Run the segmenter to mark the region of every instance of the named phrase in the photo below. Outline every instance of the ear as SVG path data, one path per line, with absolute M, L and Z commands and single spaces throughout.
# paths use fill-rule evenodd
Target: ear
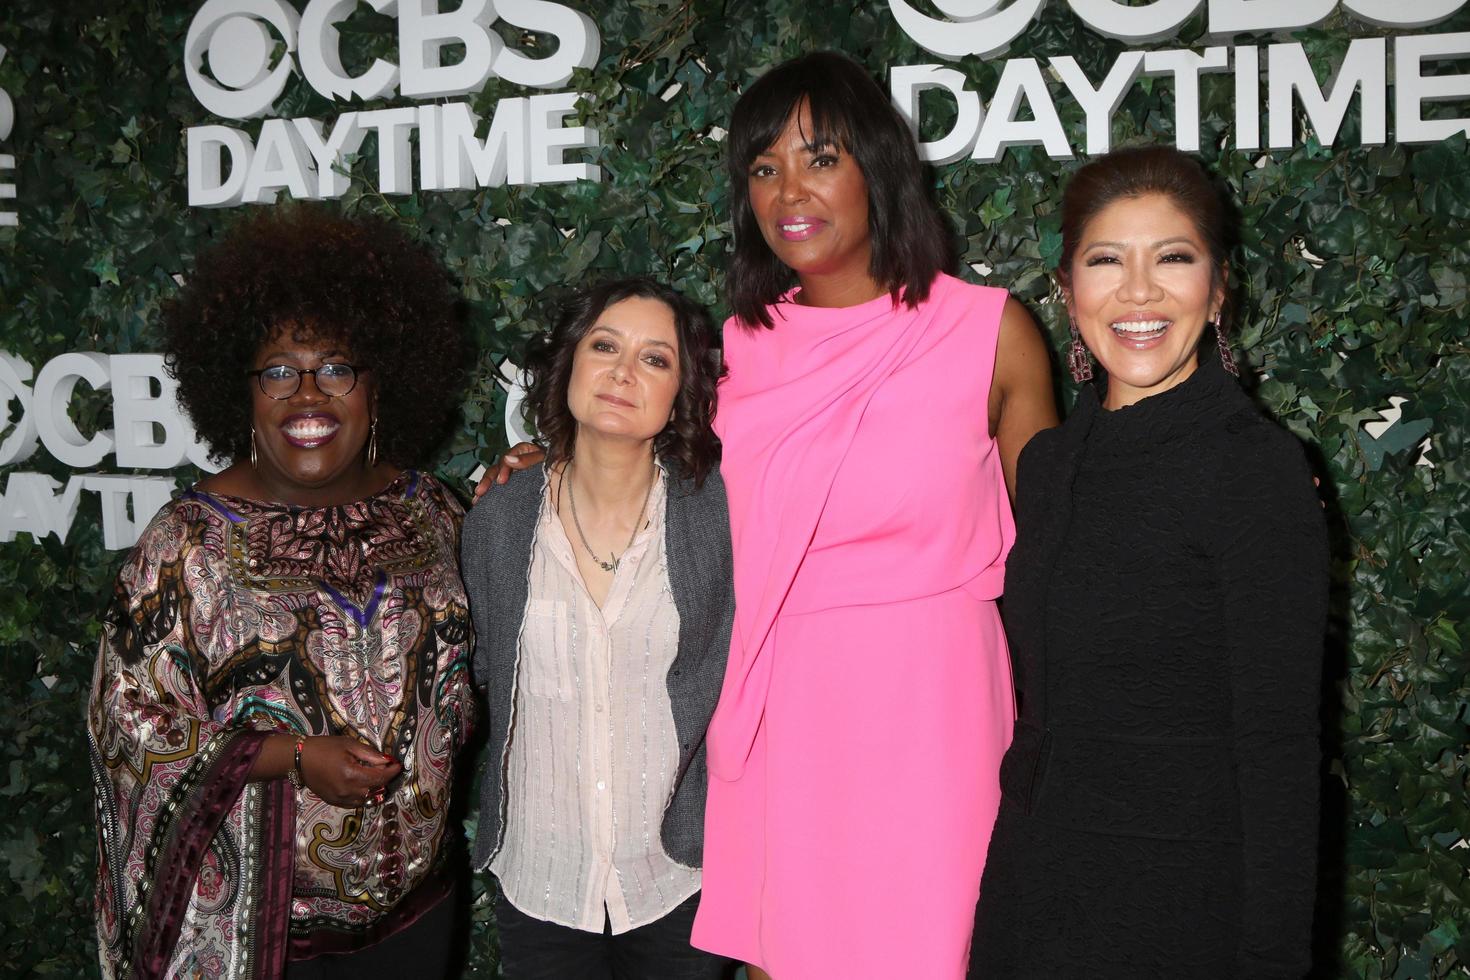
M 1218 271 L 1218 278 L 1212 291 L 1211 298 L 1212 313 L 1209 319 L 1213 319 L 1223 311 L 1228 290 L 1229 282 L 1229 268 L 1228 263 L 1222 263 Z

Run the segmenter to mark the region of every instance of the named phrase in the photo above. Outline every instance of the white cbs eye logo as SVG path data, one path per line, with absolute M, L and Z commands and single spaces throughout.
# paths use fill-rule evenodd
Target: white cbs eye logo
M 14 121 L 14 105 L 8 93 L 0 88 L 0 142 L 7 140 L 12 133 Z M 0 63 L 4 62 L 8 50 L 0 44 Z
M 295 67 L 289 52 L 296 50 L 300 15 L 286 0 L 206 0 L 192 20 L 186 39 L 185 71 L 189 87 L 200 104 L 219 117 L 240 119 L 269 115 Z M 271 28 L 284 43 L 287 54 L 272 68 L 271 60 L 276 43 Z M 206 53 L 212 80 L 202 72 Z
M 919 12 L 906 0 L 889 0 L 892 12 L 900 27 L 923 48 L 943 57 L 956 58 L 972 55 L 985 57 L 1003 51 L 1027 28 L 1046 0 L 933 0 L 933 5 L 947 20 L 937 19 Z

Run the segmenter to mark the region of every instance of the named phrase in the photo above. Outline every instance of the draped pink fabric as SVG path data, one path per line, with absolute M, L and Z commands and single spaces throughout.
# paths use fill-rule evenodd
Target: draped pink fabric
M 895 306 L 887 295 L 850 309 L 820 309 L 784 301 L 773 308 L 775 331 L 726 324 L 725 351 L 731 374 L 722 389 L 718 420 L 731 513 L 737 613 L 727 674 L 707 742 L 711 775 L 706 820 L 704 884 L 693 944 L 764 967 L 780 980 L 908 977 L 949 980 L 962 978 L 988 838 L 999 801 L 998 768 L 1010 736 L 1014 707 L 1004 636 L 995 604 L 1014 530 L 997 447 L 988 430 L 987 407 L 1005 293 L 941 276 L 918 309 Z
M 894 306 L 886 295 L 854 308 L 812 308 L 784 302 L 776 307 L 776 329 L 752 331 L 729 321 L 725 330 L 725 357 L 732 371 L 721 389 L 717 429 L 722 438 L 734 550 L 737 610 L 727 675 L 709 737 L 709 769 L 723 779 L 739 778 L 760 722 L 771 677 L 771 630 L 780 613 L 921 598 L 965 586 L 978 599 L 998 598 L 1014 527 L 995 445 L 984 430 L 999 318 L 1007 293 L 940 275 L 927 302 L 915 310 Z M 859 487 L 833 489 L 861 426 L 894 454 L 853 461 L 869 480 Z M 967 412 L 981 429 L 961 439 L 945 413 Z M 925 482 L 911 486 L 899 469 L 922 471 Z M 914 523 L 945 528 L 942 534 L 914 533 Z M 945 363 L 952 350 L 965 354 L 966 362 Z M 870 414 L 875 401 L 888 410 Z

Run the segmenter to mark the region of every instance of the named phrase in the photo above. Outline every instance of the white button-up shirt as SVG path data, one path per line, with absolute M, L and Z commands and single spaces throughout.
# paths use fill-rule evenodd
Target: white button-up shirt
M 680 750 L 665 678 L 678 650 L 679 618 L 670 589 L 664 545 L 665 480 L 660 477 L 648 501 L 648 523 L 622 557 L 602 609 L 596 605 L 582 582 L 571 543 L 547 495 L 543 499 L 530 562 L 528 600 L 520 636 L 514 707 L 506 753 L 506 827 L 502 846 L 490 864 L 508 901 L 529 916 L 585 931 L 619 934 L 661 918 L 700 889 L 701 871 L 678 864 L 665 853 L 660 834 L 665 809 L 674 791 Z

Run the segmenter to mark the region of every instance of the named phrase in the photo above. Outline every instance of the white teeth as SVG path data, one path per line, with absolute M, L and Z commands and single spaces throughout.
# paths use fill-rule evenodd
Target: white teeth
M 789 224 L 780 226 L 782 231 L 790 233 L 801 233 L 813 227 L 810 223 L 801 223 L 799 224 Z
M 1111 324 L 1111 328 L 1115 331 L 1138 334 L 1145 334 L 1163 331 L 1170 325 L 1170 321 L 1164 320 L 1153 320 L 1151 321 L 1122 321 Z
M 284 432 L 291 438 L 302 441 L 310 441 L 326 437 L 337 430 L 338 425 L 333 423 L 300 423 L 283 428 Z

